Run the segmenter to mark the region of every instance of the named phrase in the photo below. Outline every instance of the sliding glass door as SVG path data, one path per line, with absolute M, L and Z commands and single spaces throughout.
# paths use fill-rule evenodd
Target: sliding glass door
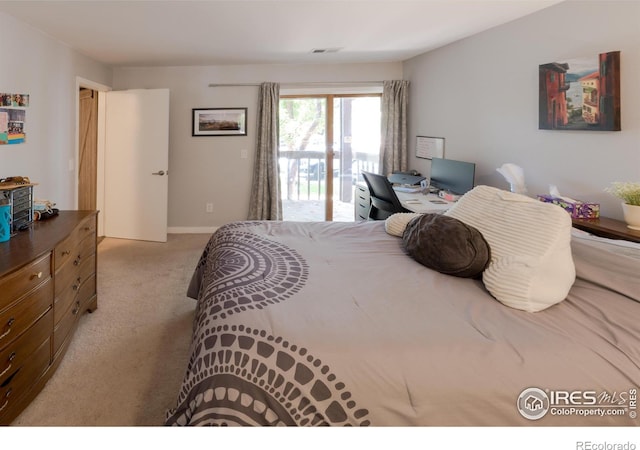
M 380 141 L 380 95 L 356 95 L 282 96 L 280 102 L 280 170 L 284 220 L 297 221 L 354 221 L 353 193 L 355 184 L 361 179 L 360 170 L 377 170 Z

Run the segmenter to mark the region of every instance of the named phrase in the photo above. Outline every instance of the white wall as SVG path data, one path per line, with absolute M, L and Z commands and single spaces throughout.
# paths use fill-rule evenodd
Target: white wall
M 281 82 L 281 88 L 286 88 L 288 83 L 321 82 L 363 82 L 402 78 L 402 63 L 381 64 L 323 65 L 278 65 L 122 68 L 114 69 L 114 89 L 155 88 L 170 88 L 169 198 L 169 231 L 201 231 L 236 220 L 245 220 L 248 214 L 251 180 L 255 147 L 258 86 L 230 87 L 209 87 L 209 83 L 257 83 L 265 81 Z M 247 136 L 211 137 L 191 137 L 191 122 L 192 108 L 214 108 L 219 107 L 248 107 Z M 214 213 L 205 213 L 205 203 L 213 203 Z M 241 159 L 241 150 L 247 150 L 248 159 Z
M 602 191 L 613 181 L 640 181 L 640 26 L 640 2 L 612 1 L 572 1 L 559 4 L 526 17 L 406 61 L 403 66 L 404 78 L 410 80 L 409 136 L 410 167 L 429 174 L 429 160 L 415 158 L 415 137 L 419 135 L 445 137 L 445 157 L 477 162 L 476 182 L 508 189 L 508 185 L 495 169 L 508 161 L 524 167 L 530 195 L 547 192 L 549 184 L 556 184 L 562 194 L 579 199 L 601 202 L 603 216 L 623 218 L 619 201 Z M 538 130 L 538 65 L 620 50 L 621 56 L 622 132 Z
M 0 145 L 0 177 L 16 175 L 28 176 L 39 185 L 34 188 L 34 197 L 54 201 L 59 209 L 76 209 L 76 170 L 77 76 L 110 85 L 112 72 L 108 67 L 97 63 L 7 15 L 0 12 L 0 92 L 30 94 L 30 104 L 26 109 L 26 144 Z

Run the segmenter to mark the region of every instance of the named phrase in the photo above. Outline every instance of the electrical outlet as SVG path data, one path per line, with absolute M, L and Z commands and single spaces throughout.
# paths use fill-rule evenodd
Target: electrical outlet
M 212 213 L 213 211 L 213 203 L 206 203 L 206 210 L 205 208 L 206 213 Z

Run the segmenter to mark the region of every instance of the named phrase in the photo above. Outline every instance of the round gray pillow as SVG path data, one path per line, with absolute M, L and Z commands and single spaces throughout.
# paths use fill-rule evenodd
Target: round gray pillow
M 408 223 L 402 236 L 404 249 L 413 259 L 427 267 L 442 273 L 460 277 L 474 278 L 479 277 L 490 262 L 491 253 L 489 245 L 479 230 L 453 217 L 437 214 L 425 214 L 412 220 Z

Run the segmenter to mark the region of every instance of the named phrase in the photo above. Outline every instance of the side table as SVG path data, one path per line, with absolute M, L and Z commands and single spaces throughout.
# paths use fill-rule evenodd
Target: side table
M 618 220 L 605 217 L 601 217 L 597 219 L 573 219 L 573 227 L 574 227 L 601 237 L 613 239 L 621 239 L 640 243 L 640 231 L 629 229 L 625 222 Z

